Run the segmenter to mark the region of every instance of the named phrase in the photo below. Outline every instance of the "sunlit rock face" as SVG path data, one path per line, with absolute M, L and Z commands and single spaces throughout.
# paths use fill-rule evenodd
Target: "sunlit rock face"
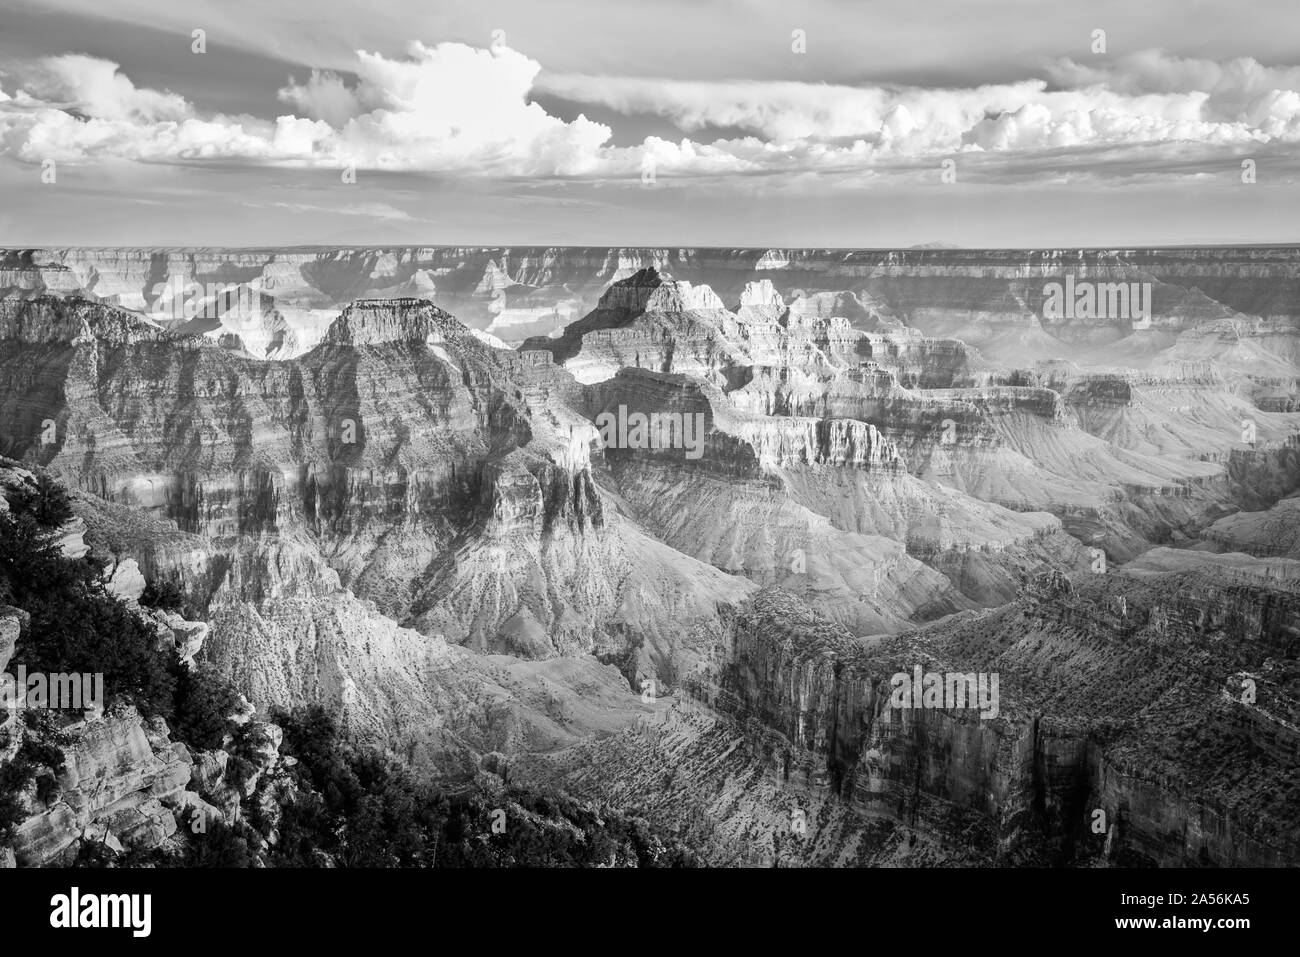
M 711 288 L 678 281 L 650 266 L 612 284 L 591 313 L 567 328 L 559 339 L 530 339 L 523 348 L 547 351 L 582 383 L 600 382 L 624 367 L 688 374 L 721 381 L 739 367 L 748 364 L 745 344 L 739 340 L 742 329 Z

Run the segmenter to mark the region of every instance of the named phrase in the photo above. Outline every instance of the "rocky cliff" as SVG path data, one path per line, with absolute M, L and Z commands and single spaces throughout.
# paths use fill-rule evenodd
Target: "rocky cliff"
M 254 803 L 277 809 L 284 797 L 281 777 L 284 763 L 278 752 L 282 732 L 275 724 L 253 721 L 244 713 L 238 753 L 253 758 L 251 764 L 240 759 L 240 775 L 229 774 L 231 753 L 223 749 L 193 753 L 182 743 L 172 741 L 166 722 L 157 717 L 144 720 L 133 706 L 123 704 L 102 715 L 72 723 L 61 729 L 63 766 L 45 788 L 33 785 L 20 797 L 26 817 L 12 834 L 12 849 L 19 866 L 69 865 L 99 853 L 144 852 L 181 843 L 191 834 L 205 833 L 219 823 L 235 825 Z M 22 734 L 17 732 L 9 745 L 10 757 L 22 744 Z

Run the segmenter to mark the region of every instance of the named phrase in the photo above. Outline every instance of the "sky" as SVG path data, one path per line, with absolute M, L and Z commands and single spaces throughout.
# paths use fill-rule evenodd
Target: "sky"
M 975 248 L 1300 242 L 1300 5 L 1293 0 L 1102 0 L 1086 4 L 1039 0 L 659 0 L 641 5 L 592 0 L 275 0 L 39 0 L 0 0 L 0 246 L 566 245 L 899 247 L 936 242 Z

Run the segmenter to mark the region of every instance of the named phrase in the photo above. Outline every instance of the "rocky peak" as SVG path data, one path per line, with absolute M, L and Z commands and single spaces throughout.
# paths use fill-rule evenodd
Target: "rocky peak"
M 467 335 L 468 329 L 452 316 L 426 300 L 414 299 L 375 299 L 352 302 L 330 326 L 322 341 L 327 344 L 360 346 L 404 342 L 438 342 Z
M 741 294 L 739 302 L 739 307 L 766 307 L 778 309 L 784 308 L 785 304 L 783 298 L 769 279 L 747 282 Z
M 688 282 L 674 280 L 667 273 L 649 265 L 628 277 L 612 284 L 601 297 L 598 308 L 608 310 L 622 310 L 636 313 L 653 312 L 680 312 L 700 310 L 726 310 L 723 302 L 708 285 L 695 286 Z
M 767 323 L 778 322 L 787 312 L 786 304 L 779 292 L 769 279 L 747 282 L 741 293 L 736 313 L 742 321 L 754 323 Z

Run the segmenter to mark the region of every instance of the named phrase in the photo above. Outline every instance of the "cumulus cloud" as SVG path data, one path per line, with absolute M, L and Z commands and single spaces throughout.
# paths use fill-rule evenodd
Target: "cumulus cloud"
M 56 161 L 73 162 L 105 158 L 158 162 L 221 159 L 276 162 L 312 160 L 331 131 L 327 124 L 285 115 L 272 123 L 251 118 L 199 117 L 191 104 L 179 95 L 136 87 L 115 62 L 81 55 L 71 55 L 41 59 L 23 79 L 23 87 L 0 105 L 0 150 L 27 162 Z
M 695 132 L 709 128 L 738 128 L 776 142 L 806 139 L 829 140 L 858 137 L 901 142 L 921 130 L 929 142 L 960 146 L 961 134 L 991 111 L 1019 108 L 1043 87 L 1035 82 L 960 90 L 909 89 L 900 91 L 813 83 L 772 81 L 668 81 L 642 78 L 543 74 L 538 89 L 576 102 L 598 104 L 625 114 L 651 114 L 667 118 L 684 131 Z
M 77 54 L 40 60 L 11 98 L 0 91 L 0 150 L 27 161 L 114 158 L 159 162 L 225 160 L 251 163 L 448 172 L 501 177 L 640 177 L 648 167 L 658 176 L 810 175 L 894 170 L 933 162 L 934 156 L 960 153 L 999 158 L 1005 165 L 1042 173 L 1036 157 L 1072 151 L 1084 159 L 1105 155 L 1117 170 L 1126 165 L 1113 151 L 1127 149 L 1129 158 L 1174 144 L 1196 147 L 1197 155 L 1300 141 L 1300 67 L 1266 67 L 1253 60 L 1188 60 L 1151 50 L 1092 67 L 1061 59 L 1047 65 L 1046 76 L 1010 83 L 943 89 L 762 81 L 688 81 L 544 73 L 540 63 L 510 48 L 478 49 L 452 42 L 429 47 L 416 41 L 402 58 L 360 51 L 350 76 L 319 70 L 276 91 L 286 113 L 273 120 L 201 114 L 183 96 L 136 87 L 115 63 Z M 534 99 L 541 93 L 630 115 L 649 114 L 667 119 L 684 133 L 678 141 L 653 136 L 636 146 L 611 146 L 612 128 L 581 115 L 569 121 L 553 115 Z M 702 142 L 709 131 L 740 130 L 742 135 Z
M 44 60 L 26 81 L 35 105 L 0 119 L 8 133 L 4 144 L 24 159 L 83 159 L 99 155 L 153 161 L 241 158 L 253 161 L 387 169 L 454 171 L 519 176 L 581 175 L 595 171 L 604 158 L 601 149 L 613 131 L 582 117 L 567 123 L 526 99 L 541 65 L 511 49 L 479 50 L 453 42 L 430 48 L 416 42 L 405 60 L 359 51 L 356 86 L 351 87 L 335 74 L 316 71 L 303 83 L 290 82 L 278 96 L 297 111 L 270 122 L 249 117 L 198 116 L 191 103 L 173 94 L 138 88 L 110 61 L 75 55 Z
M 52 104 L 64 104 L 86 115 L 105 120 L 127 120 L 148 122 L 183 119 L 190 114 L 190 108 L 184 98 L 170 93 L 137 88 L 129 78 L 119 72 L 119 65 L 111 61 L 78 54 L 43 58 L 28 84 L 30 93 Z
M 1213 95 L 1204 91 L 1120 92 L 1084 76 L 1091 84 L 1084 89 L 1052 90 L 1043 79 L 962 89 L 874 88 L 783 82 L 657 82 L 623 77 L 543 76 L 540 82 L 543 90 L 572 101 L 599 104 L 625 114 L 651 114 L 664 117 L 689 133 L 713 128 L 739 128 L 775 143 L 862 141 L 878 155 L 897 156 L 954 152 L 966 147 L 1005 151 L 1119 143 L 1143 144 L 1186 140 L 1229 144 L 1292 136 L 1296 114 L 1286 96 L 1258 98 L 1250 111 L 1216 116 L 1206 108 Z
M 292 86 L 281 93 L 289 100 L 318 111 L 331 110 L 338 133 L 336 150 L 359 164 L 384 168 L 461 170 L 486 168 L 513 175 L 580 175 L 595 170 L 601 146 L 613 135 L 610 127 L 580 117 L 570 123 L 550 115 L 539 105 L 526 100 L 541 64 L 509 48 L 483 50 L 448 42 L 431 48 L 415 41 L 408 60 L 390 60 L 378 54 L 359 52 L 358 84 L 348 97 L 330 78 L 317 74 L 305 87 Z
M 1045 93 L 1014 110 L 990 116 L 973 126 L 964 139 L 984 149 L 1003 151 L 1113 144 L 1150 144 L 1177 141 L 1238 145 L 1269 140 L 1269 135 L 1247 123 L 1206 121 L 1204 107 L 1208 94 L 1198 92 L 1126 96 L 1103 90 Z

